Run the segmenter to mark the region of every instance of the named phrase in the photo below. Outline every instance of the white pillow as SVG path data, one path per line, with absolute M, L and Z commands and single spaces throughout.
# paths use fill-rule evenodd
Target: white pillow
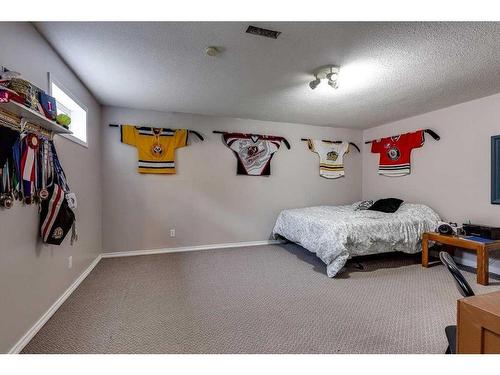
M 366 210 L 372 206 L 373 204 L 373 200 L 364 200 L 366 201 L 357 202 L 353 204 L 353 207 L 355 211 L 360 210 Z

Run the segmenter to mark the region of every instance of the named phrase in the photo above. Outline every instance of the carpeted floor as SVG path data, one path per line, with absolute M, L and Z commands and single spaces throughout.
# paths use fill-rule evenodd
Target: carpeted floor
M 22 353 L 443 353 L 447 346 L 443 328 L 454 322 L 458 292 L 450 276 L 441 264 L 424 270 L 419 263 L 419 257 L 393 254 L 388 257 L 360 258 L 365 270 L 357 269 L 354 262 L 350 263 L 346 272 L 334 279 L 327 278 L 325 266 L 313 255 L 294 244 L 255 247 L 106 259 L 102 261 L 26 347 Z M 499 290 L 500 283 L 494 279 L 489 287 L 477 286 L 474 274 L 464 273 L 478 294 Z

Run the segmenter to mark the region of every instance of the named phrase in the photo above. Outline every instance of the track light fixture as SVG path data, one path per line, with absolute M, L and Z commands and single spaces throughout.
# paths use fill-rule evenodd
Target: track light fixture
M 321 80 L 316 76 L 315 80 L 314 80 L 309 83 L 309 87 L 314 90 L 321 82 Z
M 329 84 L 332 88 L 337 89 L 338 89 L 338 83 L 335 79 L 335 81 L 329 80 L 328 82 L 328 86 Z
M 338 78 L 340 67 L 333 65 L 326 65 L 328 66 L 323 66 L 317 69 L 314 73 L 315 80 L 309 82 L 309 87 L 314 90 L 321 82 L 324 78 L 328 81 L 328 85 L 336 90 L 338 87 Z

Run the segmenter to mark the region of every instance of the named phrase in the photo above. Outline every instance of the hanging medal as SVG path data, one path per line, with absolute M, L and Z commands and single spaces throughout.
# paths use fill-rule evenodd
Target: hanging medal
M 9 169 L 9 162 L 7 161 L 4 166 L 2 172 L 1 188 L 0 201 L 0 206 L 10 210 L 13 204 L 13 197 L 12 193 L 10 176 Z
M 160 158 L 163 153 L 163 147 L 160 142 L 160 137 L 162 130 L 161 128 L 153 128 L 152 131 L 153 129 L 154 142 L 152 146 L 151 151 L 154 156 Z
M 49 141 L 45 139 L 42 141 L 41 148 L 41 187 L 38 194 L 41 200 L 46 200 L 49 196 L 49 192 L 47 188 L 48 177 L 49 169 Z
M 16 167 L 14 159 L 12 159 L 11 162 L 11 175 L 12 193 L 14 200 L 18 200 L 19 198 L 19 184 L 18 175 L 16 171 Z

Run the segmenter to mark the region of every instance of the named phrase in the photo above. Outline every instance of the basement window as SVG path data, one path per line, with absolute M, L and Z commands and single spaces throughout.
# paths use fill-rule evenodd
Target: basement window
M 87 138 L 87 108 L 81 104 L 79 102 L 69 91 L 65 90 L 59 82 L 55 81 L 53 77 L 49 75 L 49 79 L 50 95 L 56 99 L 57 105 L 57 114 L 66 114 L 71 118 L 71 122 L 68 128 L 74 133 L 61 135 L 83 146 L 88 147 Z

